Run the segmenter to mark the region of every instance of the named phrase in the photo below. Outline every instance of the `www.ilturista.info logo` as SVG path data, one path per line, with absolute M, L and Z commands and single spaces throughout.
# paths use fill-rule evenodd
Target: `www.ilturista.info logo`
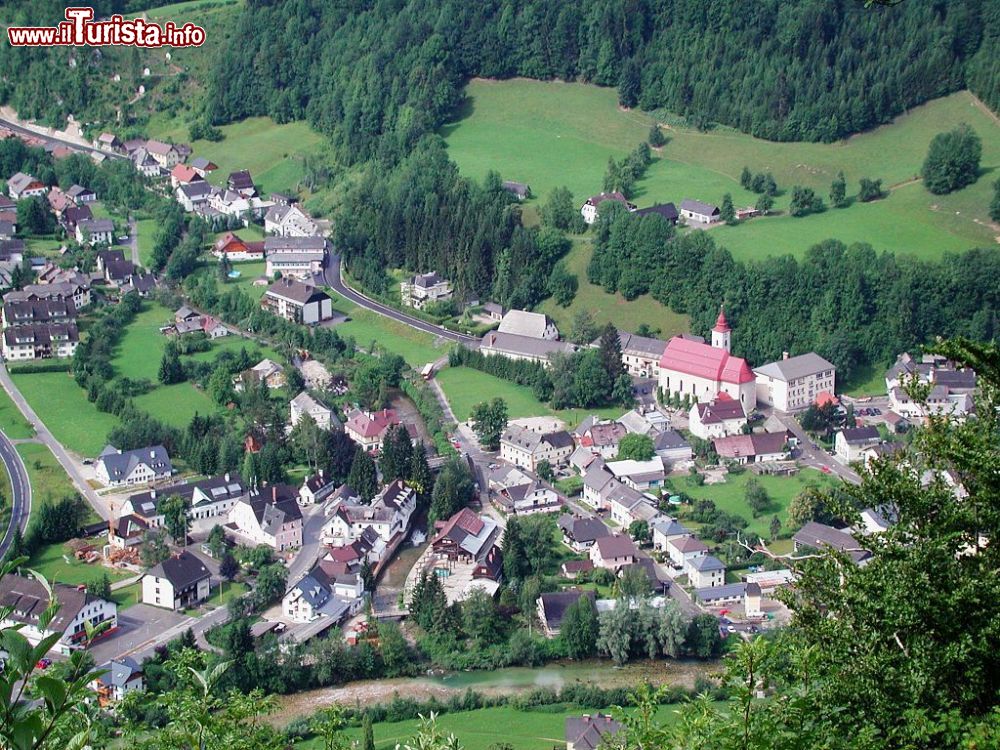
M 70 7 L 65 10 L 66 20 L 53 27 L 9 27 L 7 31 L 9 43 L 13 46 L 106 46 L 111 45 L 144 47 L 148 48 L 201 46 L 205 40 L 205 29 L 189 22 L 180 26 L 168 21 L 162 25 L 139 19 L 126 19 L 116 14 L 105 20 L 94 21 L 94 9 L 89 7 Z

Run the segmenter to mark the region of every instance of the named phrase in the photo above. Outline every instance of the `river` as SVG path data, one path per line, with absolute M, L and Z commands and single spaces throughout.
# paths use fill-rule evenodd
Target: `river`
M 604 688 L 630 687 L 645 682 L 691 688 L 699 676 L 718 672 L 721 663 L 686 660 L 668 660 L 635 662 L 620 668 L 612 667 L 610 661 L 594 661 L 555 663 L 539 668 L 514 667 L 490 671 L 461 672 L 420 677 L 359 681 L 340 686 L 307 691 L 279 698 L 280 708 L 273 720 L 281 725 L 296 717 L 312 715 L 316 710 L 332 704 L 361 705 L 388 702 L 396 694 L 421 700 L 434 696 L 441 698 L 470 689 L 488 695 L 512 694 L 540 687 L 559 689 L 569 684 L 582 683 L 594 684 Z

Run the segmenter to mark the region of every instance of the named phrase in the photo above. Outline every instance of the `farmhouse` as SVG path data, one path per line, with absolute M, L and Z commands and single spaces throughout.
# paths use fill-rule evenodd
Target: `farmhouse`
M 738 464 L 759 463 L 785 460 L 789 457 L 788 440 L 788 433 L 783 431 L 772 433 L 754 433 L 746 435 L 736 435 L 713 439 L 713 446 L 721 459 L 733 461 Z
M 510 310 L 504 316 L 497 330 L 502 333 L 539 339 L 555 340 L 559 338 L 559 332 L 555 324 L 547 315 L 519 310 Z
M 263 544 L 271 547 L 277 551 L 301 547 L 303 526 L 302 515 L 296 500 L 298 493 L 296 489 L 284 484 L 265 487 L 257 494 L 242 498 L 235 504 L 229 514 L 229 522 L 235 530 L 245 537 L 253 544 Z
M 317 235 L 319 231 L 317 224 L 298 207 L 277 201 L 277 205 L 272 206 L 265 215 L 264 229 L 267 234 L 288 237 L 308 237 Z
M 113 602 L 103 600 L 78 587 L 55 583 L 51 584 L 51 595 L 59 605 L 59 610 L 45 628 L 40 627 L 40 618 L 49 605 L 50 593 L 40 582 L 34 579 L 8 572 L 0 581 L 0 600 L 10 611 L 0 622 L 0 628 L 5 629 L 20 626 L 19 632 L 35 647 L 48 636 L 60 634 L 50 651 L 65 655 L 85 647 L 86 624 L 96 626 L 105 623 L 113 630 L 117 626 L 117 605 Z
M 672 224 L 676 224 L 680 215 L 676 207 L 673 203 L 667 203 L 665 204 L 656 204 L 650 207 L 636 210 L 637 216 L 647 216 L 656 215 L 661 217 Z
M 622 193 L 618 192 L 603 193 L 603 192 L 587 199 L 580 211 L 585 223 L 589 225 L 595 223 L 597 219 L 600 205 L 608 201 L 620 204 L 631 212 L 635 212 L 638 208 L 628 201 Z
M 836 433 L 835 440 L 835 452 L 838 459 L 846 463 L 862 460 L 862 454 L 864 450 L 881 442 L 881 436 L 878 430 L 873 426 L 844 429 Z
M 95 463 L 96 479 L 106 486 L 126 486 L 151 483 L 169 478 L 173 472 L 172 464 L 165 448 L 160 445 L 126 451 L 108 445 L 103 450 Z
M 808 408 L 822 392 L 835 393 L 835 366 L 814 352 L 792 357 L 785 356 L 780 360 L 755 368 L 757 400 L 761 403 L 774 406 L 778 411 L 791 412 Z
M 596 601 L 595 592 L 572 589 L 564 591 L 542 593 L 536 603 L 538 619 L 545 637 L 551 639 L 559 636 L 561 624 L 567 610 L 582 598 L 589 598 L 592 604 Z
M 712 330 L 712 345 L 677 336 L 670 339 L 660 359 L 659 387 L 665 395 L 697 401 L 712 401 L 721 393 L 725 393 L 740 403 L 747 414 L 756 407 L 755 377 L 745 360 L 730 354 L 731 332 L 724 313 L 722 309 Z
M 109 245 L 113 243 L 114 229 L 114 225 L 113 221 L 106 219 L 90 219 L 79 221 L 76 225 L 75 236 L 78 242 L 82 244 L 87 243 L 94 245 Z
M 345 424 L 345 434 L 367 452 L 376 452 L 381 449 L 383 439 L 391 428 L 400 423 L 395 411 L 391 409 L 384 409 L 376 412 L 356 410 L 350 413 Z
M 292 276 L 304 279 L 310 278 L 321 272 L 325 262 L 328 244 L 326 239 L 320 236 L 281 236 L 279 237 L 267 237 L 264 242 L 264 248 L 266 260 L 266 275 L 272 278 L 277 271 L 286 276 Z
M 748 422 L 742 406 L 739 402 L 733 399 L 725 392 L 721 392 L 716 398 L 709 402 L 700 402 L 693 405 L 689 413 L 689 429 L 692 434 L 704 440 L 733 435 L 741 433 L 744 427 Z
M 452 290 L 450 282 L 442 278 L 435 272 L 430 272 L 413 276 L 400 284 L 402 305 L 422 310 L 427 304 L 444 301 L 452 298 Z
M 539 463 L 544 460 L 554 467 L 565 463 L 574 449 L 573 439 L 566 431 L 559 431 L 542 434 L 517 425 L 510 425 L 501 437 L 501 459 L 531 471 L 536 471 Z
M 291 278 L 280 278 L 271 285 L 261 299 L 261 308 L 273 314 L 292 322 L 313 325 L 333 317 L 332 300 L 325 292 L 313 286 Z
M 48 191 L 48 187 L 39 180 L 31 175 L 21 172 L 17 172 L 7 180 L 8 193 L 11 199 L 17 201 L 28 198 L 38 196 L 44 196 Z
M 685 220 L 708 224 L 720 221 L 720 210 L 718 206 L 691 199 L 686 199 L 681 202 L 680 214 Z
M 486 334 L 482 339 L 479 350 L 484 356 L 502 356 L 516 360 L 525 360 L 539 363 L 548 366 L 552 355 L 559 353 L 570 354 L 577 350 L 576 346 L 568 342 L 533 337 L 493 331 Z
M 290 425 L 294 428 L 306 413 L 312 417 L 318 427 L 325 430 L 330 430 L 335 426 L 339 427 L 339 422 L 330 408 L 316 400 L 307 392 L 303 391 L 290 401 Z
M 185 609 L 196 606 L 210 597 L 211 575 L 208 569 L 198 557 L 185 550 L 175 554 L 150 569 L 142 578 L 142 603 L 173 610 Z
M 431 543 L 431 548 L 438 563 L 448 563 L 448 571 L 457 564 L 472 566 L 472 579 L 485 579 L 499 582 L 502 576 L 502 554 L 496 543 L 501 530 L 498 524 L 487 516 L 478 516 L 468 508 L 463 508 L 446 521 L 436 521 L 435 526 L 436 534 Z
M 364 591 L 363 583 L 356 573 L 345 573 L 340 576 L 330 577 L 321 563 L 316 565 L 298 580 L 285 594 L 282 601 L 282 612 L 294 623 L 308 623 L 325 616 L 338 622 L 355 608 L 355 600 L 359 600 Z

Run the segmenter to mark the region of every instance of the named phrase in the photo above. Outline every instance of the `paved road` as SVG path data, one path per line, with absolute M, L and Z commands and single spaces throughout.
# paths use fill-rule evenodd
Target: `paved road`
M 427 322 L 375 301 L 351 288 L 344 283 L 342 276 L 341 260 L 339 255 L 332 254 L 326 267 L 323 272 L 324 281 L 329 287 L 342 296 L 362 307 L 426 333 L 460 343 L 472 346 L 478 346 L 480 340 L 476 337 L 454 332 Z
M 10 377 L 5 365 L 0 362 L 0 384 L 11 397 L 15 404 L 36 431 L 36 439 L 48 446 L 58 461 L 67 473 L 80 494 L 84 497 L 102 519 L 107 519 L 110 515 L 108 503 L 97 495 L 84 478 L 76 462 L 67 452 L 60 442 L 56 440 L 24 398 Z
M 23 461 L 6 435 L 0 432 L 0 459 L 4 463 L 11 482 L 11 493 L 12 510 L 9 524 L 0 543 L 0 557 L 6 554 L 12 542 L 15 528 L 25 529 L 30 515 L 32 495 L 30 483 Z
M 799 449 L 800 453 L 796 458 L 802 464 L 823 470 L 824 466 L 833 474 L 846 481 L 856 484 L 860 484 L 860 478 L 857 473 L 839 462 L 832 456 L 821 448 L 815 447 L 812 439 L 793 416 L 776 411 L 772 414 L 790 431 L 795 435 L 799 442 Z
M 17 133 L 39 138 L 50 142 L 59 144 L 78 152 L 88 154 L 97 154 L 105 157 L 117 159 L 127 159 L 124 155 L 109 152 L 83 145 L 70 140 L 66 140 L 44 133 L 39 132 L 29 129 L 5 119 L 0 118 L 0 125 L 9 129 Z
M 318 558 L 320 550 L 320 532 L 326 520 L 323 510 L 323 504 L 303 508 L 303 545 L 298 554 L 288 566 L 288 581 L 289 587 L 293 584 L 312 567 Z

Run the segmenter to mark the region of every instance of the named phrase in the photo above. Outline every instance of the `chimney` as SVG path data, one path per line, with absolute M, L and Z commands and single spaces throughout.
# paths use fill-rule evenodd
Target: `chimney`
M 227 471 L 224 475 L 224 479 L 227 483 L 230 482 L 230 473 Z
M 156 454 L 155 450 L 150 450 L 150 457 L 151 459 L 155 459 L 156 458 Z
M 154 488 L 150 489 L 150 495 L 151 499 L 155 499 L 156 497 L 156 490 L 157 489 Z
M 785 360 L 789 359 L 789 355 L 790 356 L 788 351 L 783 351 L 782 354 L 782 359 Z
M 277 497 L 277 489 L 276 485 L 272 485 L 272 498 L 274 502 L 276 502 L 278 498 Z
M 324 471 L 323 469 L 319 469 L 318 473 L 321 480 L 323 479 L 324 475 Z

